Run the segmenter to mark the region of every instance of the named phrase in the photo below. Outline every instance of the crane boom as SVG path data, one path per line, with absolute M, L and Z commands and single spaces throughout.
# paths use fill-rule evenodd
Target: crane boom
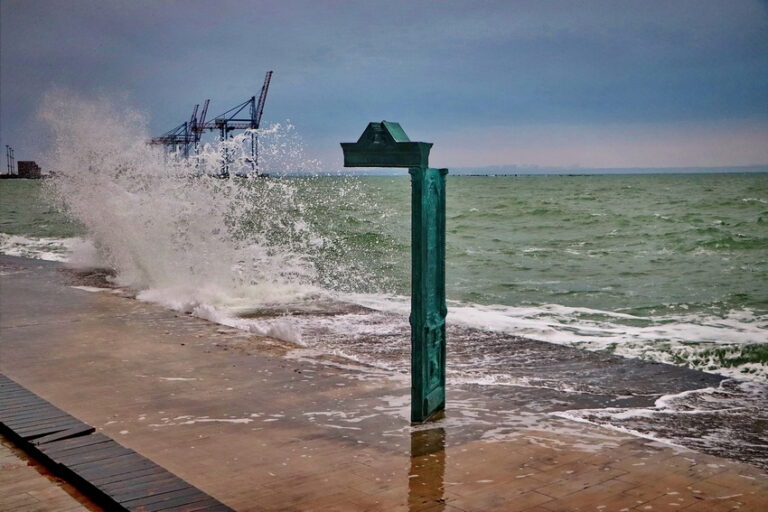
M 151 138 L 147 143 L 165 146 L 168 151 L 181 151 L 185 158 L 189 157 L 191 145 L 197 154 L 199 144 L 204 133 L 210 131 L 219 131 L 222 142 L 230 138 L 229 133 L 236 130 L 251 130 L 250 158 L 246 159 L 250 164 L 251 170 L 258 176 L 263 176 L 259 170 L 258 163 L 258 133 L 273 72 L 269 70 L 266 74 L 258 99 L 255 95 L 208 121 L 207 116 L 210 100 L 206 99 L 200 111 L 200 104 L 196 104 L 189 120 L 161 135 Z M 229 157 L 226 146 L 221 173 L 222 177 L 229 175 Z
M 258 129 L 259 128 L 269 87 L 273 71 L 268 71 L 265 76 L 265 78 L 260 94 L 257 107 L 256 108 L 256 114 L 254 117 L 254 128 Z

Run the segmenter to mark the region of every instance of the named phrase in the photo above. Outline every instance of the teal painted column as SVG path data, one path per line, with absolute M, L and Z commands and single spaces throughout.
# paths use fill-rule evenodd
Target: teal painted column
M 445 319 L 447 311 L 445 301 L 445 180 L 448 170 L 429 168 L 428 158 L 432 143 L 411 142 L 398 122 L 370 122 L 356 143 L 341 143 L 345 167 L 392 167 L 409 168 L 412 184 L 412 290 L 410 322 L 411 328 L 411 421 L 418 423 L 426 421 L 445 408 L 445 384 L 446 350 Z
M 411 422 L 424 422 L 431 416 L 445 408 L 445 374 L 446 352 L 445 319 L 447 311 L 445 300 L 445 179 L 448 169 L 420 168 L 409 169 L 412 183 L 412 289 L 410 323 L 411 327 Z

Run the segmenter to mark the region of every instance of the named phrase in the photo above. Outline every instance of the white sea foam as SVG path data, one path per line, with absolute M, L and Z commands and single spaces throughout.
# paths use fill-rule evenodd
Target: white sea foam
M 698 368 L 740 378 L 768 380 L 768 369 L 765 364 L 753 362 L 723 367 L 720 360 L 700 358 L 701 348 L 695 344 L 730 346 L 764 342 L 767 318 L 748 309 L 731 311 L 723 316 L 684 312 L 678 315 L 640 316 L 623 313 L 550 304 L 531 306 L 480 305 L 449 302 L 449 322 L 464 326 L 522 336 L 558 344 L 573 345 L 592 350 L 602 350 L 610 347 L 619 355 L 677 364 L 682 360 L 695 360 Z M 239 313 L 266 304 L 272 306 L 299 301 L 310 301 L 320 298 L 350 302 L 375 310 L 407 317 L 410 310 L 410 298 L 405 296 L 372 294 L 334 294 L 309 283 L 283 282 L 250 283 L 246 286 L 227 288 L 226 284 L 200 282 L 195 286 L 151 286 L 138 292 L 137 298 L 240 330 L 304 345 L 313 343 L 303 334 L 308 330 L 323 330 L 345 336 L 383 335 L 402 329 L 402 322 L 371 322 L 369 317 L 358 313 L 323 317 L 309 315 L 259 319 L 240 318 Z M 70 266 L 85 268 L 101 265 L 94 245 L 79 238 L 59 239 L 36 239 L 17 236 L 0 235 L 0 253 L 60 261 L 70 258 Z M 486 382 L 472 382 L 493 385 L 526 385 L 517 380 L 508 383 L 502 376 L 493 376 Z M 326 347 L 332 353 L 378 365 L 349 351 Z
M 618 408 L 582 409 L 551 413 L 554 415 L 575 421 L 591 423 L 665 443 L 697 449 L 720 455 L 731 456 L 735 447 L 754 449 L 749 460 L 763 466 L 768 465 L 768 460 L 765 456 L 768 439 L 764 430 L 759 428 L 760 422 L 765 420 L 765 402 L 768 397 L 768 385 L 762 383 L 724 380 L 718 386 L 692 390 L 666 395 L 657 399 L 653 407 L 637 408 Z
M 49 194 L 62 209 L 85 226 L 90 244 L 69 244 L 76 250 L 71 262 L 78 267 L 104 263 L 116 271 L 115 283 L 140 291 L 139 298 L 184 311 L 233 308 L 238 301 L 249 305 L 301 299 L 314 288 L 318 270 L 313 257 L 321 247 L 333 244 L 315 231 L 301 214 L 306 208 L 293 180 L 219 179 L 209 176 L 220 171 L 224 155 L 228 155 L 230 176 L 249 170 L 247 145 L 251 134 L 245 133 L 228 140 L 203 144 L 195 158 L 185 159 L 164 153 L 161 149 L 145 144 L 149 136 L 143 116 L 129 110 L 118 111 L 107 101 L 85 101 L 57 91 L 46 97 L 41 116 L 53 132 L 55 143 L 50 164 L 57 172 L 57 178 L 49 181 Z M 280 175 L 288 169 L 310 169 L 318 163 L 303 158 L 300 142 L 291 126 L 275 125 L 259 132 L 261 170 Z M 30 247 L 30 241 L 13 238 L 2 241 L 12 252 L 14 245 Z M 63 260 L 65 251 L 54 253 Z
M 87 286 L 71 286 L 71 288 L 93 293 L 96 293 L 104 291 L 110 292 L 113 290 L 110 288 L 97 287 Z
M 29 237 L 0 233 L 0 253 L 8 255 L 52 261 L 67 261 L 75 248 L 84 241 L 80 238 L 59 238 Z

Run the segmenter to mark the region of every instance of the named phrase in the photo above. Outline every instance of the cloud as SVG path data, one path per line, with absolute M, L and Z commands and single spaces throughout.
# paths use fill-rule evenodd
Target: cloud
M 370 120 L 393 118 L 417 133 L 449 133 L 458 140 L 467 132 L 522 126 L 615 126 L 701 124 L 720 123 L 724 137 L 732 123 L 768 123 L 768 16 L 764 2 L 749 0 L 543 2 L 539 1 L 349 2 L 323 1 L 256 2 L 156 1 L 5 0 L 0 5 L 0 95 L 3 144 L 20 145 L 19 153 L 38 151 L 33 118 L 39 98 L 54 84 L 86 94 L 117 92 L 151 115 L 151 129 L 160 133 L 188 118 L 193 105 L 211 97 L 211 113 L 220 112 L 258 92 L 265 70 L 276 70 L 264 121 L 292 120 L 318 152 Z

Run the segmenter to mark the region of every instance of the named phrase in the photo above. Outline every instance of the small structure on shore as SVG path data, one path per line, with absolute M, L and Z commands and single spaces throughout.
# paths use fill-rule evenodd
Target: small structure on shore
M 0 179 L 42 179 L 43 177 L 41 167 L 34 161 L 18 161 L 14 174 L 13 170 L 15 169 L 10 168 L 8 173 L 0 175 Z
M 38 179 L 42 178 L 42 170 L 35 161 L 18 161 L 17 167 L 18 177 L 26 179 Z

